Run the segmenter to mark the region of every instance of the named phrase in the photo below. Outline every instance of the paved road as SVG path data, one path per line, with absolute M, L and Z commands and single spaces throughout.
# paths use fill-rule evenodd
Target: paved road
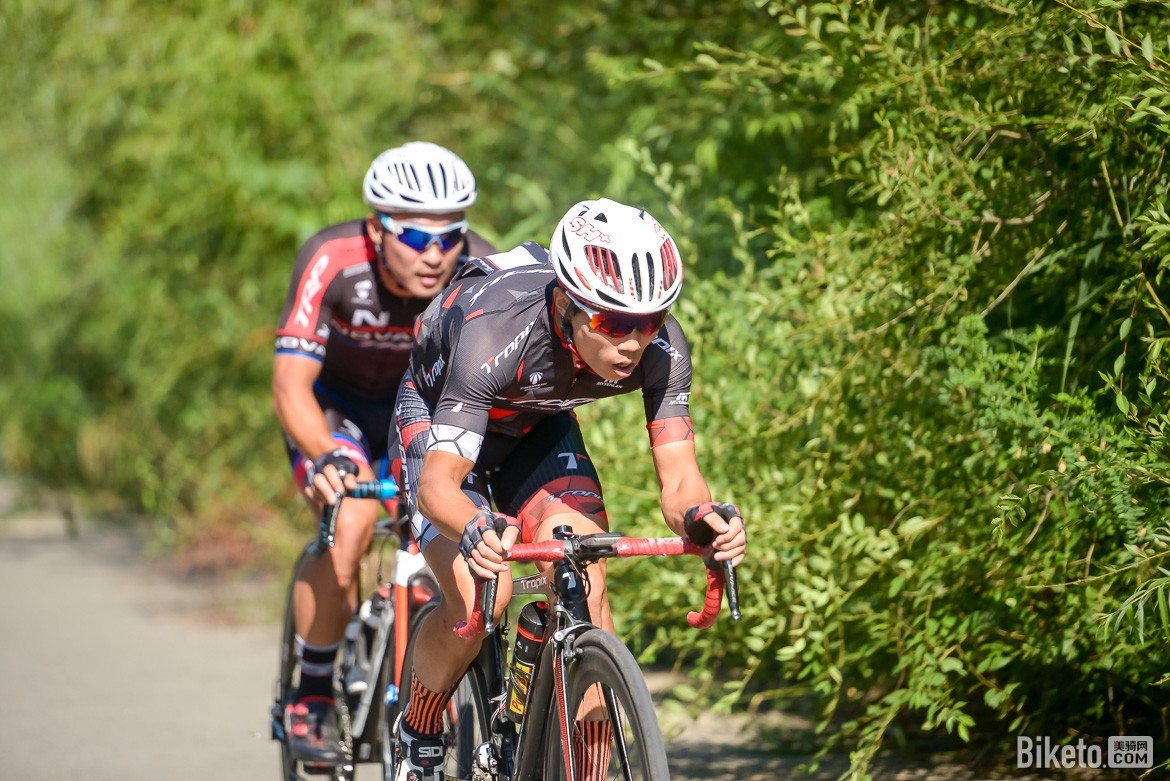
M 0 701 L 0 778 L 27 781 L 111 781 L 213 779 L 277 779 L 275 745 L 268 740 L 264 720 L 275 663 L 274 631 L 267 628 L 217 625 L 208 619 L 208 595 L 155 573 L 140 560 L 139 548 L 129 536 L 83 528 L 77 538 L 68 538 L 61 517 L 28 516 L 0 521 Z

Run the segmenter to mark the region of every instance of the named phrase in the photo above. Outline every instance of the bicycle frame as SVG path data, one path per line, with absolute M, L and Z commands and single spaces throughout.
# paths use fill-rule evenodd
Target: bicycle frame
M 381 738 L 375 731 L 380 725 L 379 719 L 389 719 L 389 710 L 397 707 L 410 619 L 417 607 L 410 597 L 425 563 L 412 536 L 400 533 L 394 568 L 389 584 L 393 597 L 393 609 L 384 612 L 371 649 L 368 689 L 351 701 L 348 696 L 338 700 L 339 707 L 348 712 L 351 721 L 346 740 L 349 750 L 348 760 L 333 770 L 334 778 L 351 778 L 354 771 L 353 762 L 377 760 L 373 753 Z M 305 557 L 318 556 L 334 546 L 334 535 L 342 498 L 374 498 L 384 500 L 394 497 L 399 489 L 393 480 L 361 482 L 337 498 L 336 502 L 323 508 L 317 535 L 305 548 L 294 569 L 296 571 Z M 276 699 L 271 711 L 271 736 L 283 745 L 286 752 L 288 738 L 284 725 L 285 711 L 292 693 L 288 688 L 294 663 L 290 640 L 292 587 L 290 583 L 286 611 L 286 637 L 282 637 L 281 662 Z M 390 642 L 394 643 L 394 664 L 382 691 L 376 687 Z M 294 778 L 295 770 L 286 756 L 286 776 Z M 387 522 L 380 522 L 377 530 L 383 535 L 390 533 Z M 390 639 L 388 622 L 393 622 L 394 639 Z
M 594 628 L 589 616 L 584 568 L 599 559 L 643 556 L 710 555 L 711 548 L 702 548 L 683 538 L 627 538 L 612 532 L 576 536 L 567 525 L 554 529 L 554 539 L 541 543 L 517 544 L 508 552 L 508 561 L 549 562 L 554 564 L 552 571 L 513 580 L 513 595 L 553 593 L 553 620 L 549 622 L 540 654 L 533 670 L 524 714 L 517 734 L 511 723 L 495 714 L 492 727 L 501 779 L 522 779 L 539 778 L 541 771 L 539 764 L 551 746 L 544 746 L 542 728 L 548 719 L 556 716 L 563 737 L 571 733 L 573 714 L 566 709 L 565 662 L 573 658 L 575 640 L 582 632 Z M 492 607 L 495 601 L 496 580 L 477 581 L 476 606 L 468 622 L 456 627 L 457 634 L 468 639 L 484 632 L 491 633 L 484 645 L 496 648 L 492 677 L 499 686 L 503 683 L 502 639 L 491 624 Z M 729 561 L 717 570 L 707 569 L 708 581 L 703 610 L 687 614 L 690 626 L 701 630 L 714 624 L 726 589 L 734 620 L 739 618 L 737 584 Z M 571 743 L 562 737 L 560 748 L 569 779 L 577 775 Z M 618 751 L 625 752 L 620 723 L 614 728 Z M 606 706 L 611 714 L 619 711 L 607 698 Z

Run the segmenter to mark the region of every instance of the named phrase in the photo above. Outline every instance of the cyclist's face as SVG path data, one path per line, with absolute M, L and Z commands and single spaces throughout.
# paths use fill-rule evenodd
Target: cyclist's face
M 406 244 L 394 233 L 386 228 L 375 214 L 366 221 L 371 239 L 382 248 L 382 262 L 378 264 L 379 276 L 386 288 L 396 296 L 407 298 L 433 298 L 452 276 L 457 259 L 464 245 L 459 243 L 444 251 L 439 241 L 431 242 L 424 250 L 419 251 Z M 388 216 L 401 223 L 408 223 L 412 226 L 437 229 L 465 219 L 464 211 L 439 214 L 392 213 Z
M 618 337 L 609 336 L 590 327 L 590 316 L 582 311 L 575 308 L 570 320 L 573 333 L 573 342 L 581 359 L 586 362 L 593 372 L 607 380 L 620 380 L 630 376 L 636 368 L 646 348 L 657 337 L 656 333 L 646 334 L 637 329 L 624 336 Z

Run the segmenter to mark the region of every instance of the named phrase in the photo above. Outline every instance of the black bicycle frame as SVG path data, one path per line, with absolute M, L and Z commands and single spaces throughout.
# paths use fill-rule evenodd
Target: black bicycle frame
M 554 618 L 547 626 L 541 652 L 532 671 L 530 689 L 518 740 L 519 754 L 515 780 L 528 779 L 538 781 L 543 771 L 539 764 L 548 750 L 561 750 L 561 746 L 544 746 L 544 726 L 551 717 L 560 720 L 561 734 L 566 737 L 571 734 L 571 723 L 565 723 L 571 716 L 562 712 L 558 706 L 556 669 L 563 664 L 564 650 L 570 645 L 573 634 L 593 627 L 589 614 L 584 576 L 566 560 L 554 563 L 549 583 L 556 598 Z M 572 529 L 566 526 L 554 529 L 554 538 L 563 540 Z M 566 766 L 569 770 L 568 778 L 574 778 L 571 752 L 566 752 Z M 538 734 L 528 735 L 533 730 L 539 730 Z M 565 685 L 562 676 L 559 685 Z

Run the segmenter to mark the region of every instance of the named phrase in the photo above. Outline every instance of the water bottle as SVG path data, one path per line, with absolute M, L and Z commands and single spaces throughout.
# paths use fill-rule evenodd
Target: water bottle
M 543 641 L 547 619 L 548 604 L 542 601 L 527 603 L 520 612 L 517 622 L 517 632 L 510 671 L 510 679 L 507 703 L 505 711 L 508 718 L 517 723 L 521 721 L 524 711 L 533 669 Z

